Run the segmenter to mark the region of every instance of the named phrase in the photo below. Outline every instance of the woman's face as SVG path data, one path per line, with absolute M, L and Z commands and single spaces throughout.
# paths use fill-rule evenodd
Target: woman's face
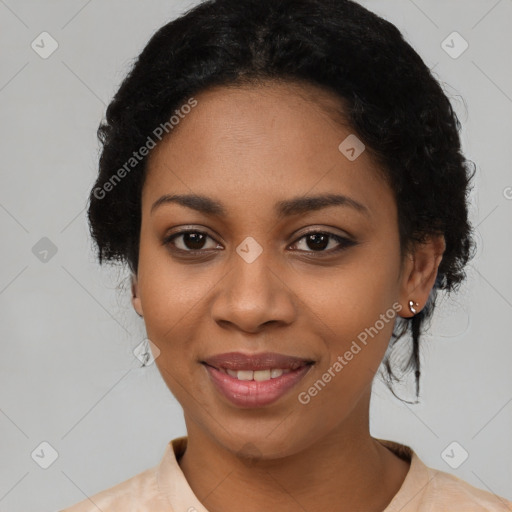
M 360 422 L 367 410 L 372 379 L 387 349 L 397 311 L 404 316 L 412 316 L 406 306 L 414 284 L 407 271 L 401 272 L 397 211 L 393 194 L 368 157 L 351 138 L 338 148 L 352 132 L 333 122 L 322 107 L 335 101 L 315 89 L 281 84 L 262 87 L 217 88 L 196 96 L 197 105 L 151 153 L 142 194 L 142 219 L 139 262 L 134 307 L 144 316 L 148 337 L 161 351 L 155 362 L 168 386 L 183 407 L 188 430 L 200 431 L 234 453 L 249 446 L 269 458 L 295 453 L 339 428 Z M 204 197 L 185 202 L 158 200 L 172 195 Z M 324 196 L 341 197 L 322 206 Z

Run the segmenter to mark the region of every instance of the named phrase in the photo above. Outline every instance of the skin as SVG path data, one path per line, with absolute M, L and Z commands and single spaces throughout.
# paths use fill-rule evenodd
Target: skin
M 249 512 L 279 507 L 280 511 L 382 511 L 400 488 L 410 466 L 369 435 L 370 386 L 392 335 L 393 322 L 388 322 L 308 404 L 298 402 L 298 394 L 309 389 L 350 347 L 353 340 L 396 303 L 401 305 L 400 316 L 412 317 L 407 303 L 411 298 L 423 308 L 432 289 L 445 246 L 443 237 L 432 238 L 401 258 L 396 204 L 392 190 L 381 177 L 367 150 L 351 162 L 337 148 L 352 131 L 334 120 L 326 108 L 340 108 L 335 97 L 312 86 L 269 82 L 265 84 L 214 88 L 195 96 L 199 105 L 151 152 L 142 194 L 142 218 L 138 272 L 133 278 L 133 306 L 145 321 L 148 336 L 161 352 L 155 361 L 167 385 L 183 407 L 189 445 L 179 464 L 193 491 L 210 512 L 243 510 Z M 253 409 L 235 407 L 215 390 L 201 359 L 231 350 L 252 353 L 270 351 L 312 359 L 316 362 L 295 388 L 269 406 Z M 278 220 L 273 204 L 292 197 L 325 193 L 344 194 L 366 206 L 367 215 L 349 206 L 333 206 Z M 163 204 L 151 213 L 151 205 L 164 194 L 202 194 L 222 202 L 228 212 L 226 218 L 207 215 L 175 203 Z M 340 244 L 333 237 L 320 248 L 303 235 L 310 231 L 344 236 L 358 242 L 335 253 Z M 259 243 L 263 251 L 251 264 L 242 259 L 235 250 L 248 235 Z M 208 234 L 202 245 L 181 236 L 164 246 L 165 236 L 187 228 Z M 184 256 L 172 251 L 173 246 L 188 252 Z

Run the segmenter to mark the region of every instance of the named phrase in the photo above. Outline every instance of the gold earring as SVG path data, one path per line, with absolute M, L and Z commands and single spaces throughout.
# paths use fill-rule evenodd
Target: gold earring
M 419 305 L 419 304 L 411 300 L 410 299 L 408 303 L 410 311 L 414 314 L 418 313 L 417 312 L 417 309 L 416 311 L 415 306 L 418 307 Z

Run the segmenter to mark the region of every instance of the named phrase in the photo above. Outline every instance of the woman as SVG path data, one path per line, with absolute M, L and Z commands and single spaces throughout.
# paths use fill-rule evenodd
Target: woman
M 183 408 L 188 436 L 171 440 L 159 465 L 65 510 L 70 511 L 201 511 L 322 510 L 379 512 L 443 510 L 512 510 L 512 503 L 441 471 L 426 467 L 410 447 L 370 436 L 369 409 L 372 380 L 382 361 L 391 387 L 397 376 L 387 349 L 410 334 L 410 359 L 404 370 L 414 370 L 419 397 L 419 345 L 423 324 L 432 315 L 437 290 L 455 291 L 475 247 L 466 209 L 472 173 L 460 149 L 459 123 L 449 101 L 423 62 L 394 26 L 350 0 L 210 0 L 160 29 L 149 41 L 111 103 L 99 132 L 103 147 L 98 178 L 90 196 L 89 219 L 100 260 L 128 263 L 133 275 L 133 308 L 143 318 L 159 372 Z

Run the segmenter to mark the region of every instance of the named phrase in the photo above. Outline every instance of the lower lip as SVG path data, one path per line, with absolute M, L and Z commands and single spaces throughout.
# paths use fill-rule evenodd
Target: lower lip
M 243 381 L 233 377 L 208 365 L 204 364 L 217 390 L 232 403 L 238 407 L 253 408 L 266 406 L 276 401 L 280 398 L 298 383 L 309 370 L 312 365 L 306 365 L 276 378 L 272 378 L 265 381 Z

